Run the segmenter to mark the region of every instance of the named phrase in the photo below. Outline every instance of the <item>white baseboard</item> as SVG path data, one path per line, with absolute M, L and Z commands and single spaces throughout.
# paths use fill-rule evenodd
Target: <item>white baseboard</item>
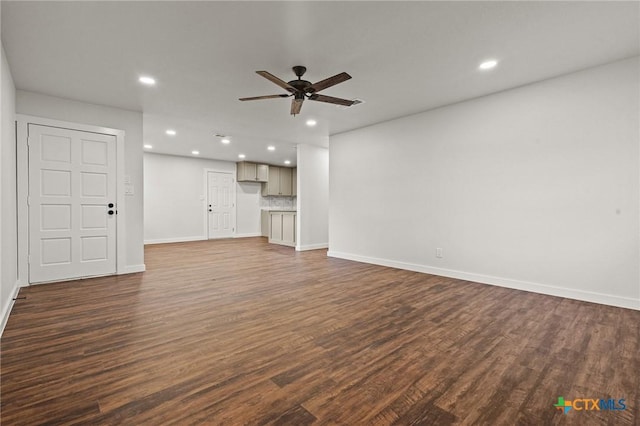
M 637 310 L 640 310 L 640 299 L 630 298 L 582 290 L 570 289 L 562 287 L 497 277 L 440 268 L 423 265 L 340 252 L 330 250 L 326 255 L 332 257 L 361 262 L 441 276 L 514 289 L 577 300 Z
M 143 272 L 147 269 L 145 264 L 140 264 L 138 265 L 126 265 L 122 270 L 118 271 L 118 275 L 123 274 L 127 274 L 134 273 Z
M 256 232 L 258 233 L 248 233 L 238 234 L 234 235 L 234 238 L 239 238 L 256 237 L 260 237 L 262 236 L 261 232 Z
M 313 244 L 301 246 L 296 246 L 296 251 L 304 251 L 322 249 L 326 249 L 329 247 L 328 243 L 322 243 L 318 244 Z
M 0 335 L 1 337 L 4 330 L 8 320 L 16 298 L 19 292 L 21 285 L 19 281 L 16 281 L 10 293 L 9 299 L 5 301 L 2 307 L 2 312 L 0 320 Z
M 183 242 L 198 241 L 207 240 L 206 236 L 192 236 L 190 237 L 180 237 L 160 239 L 146 240 L 144 242 L 145 245 L 152 244 L 159 244 L 170 243 Z

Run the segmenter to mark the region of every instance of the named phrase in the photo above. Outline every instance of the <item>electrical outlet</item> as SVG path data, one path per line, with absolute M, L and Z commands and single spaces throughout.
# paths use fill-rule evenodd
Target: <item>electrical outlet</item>
M 442 248 L 436 248 L 436 257 L 438 258 L 442 258 L 443 256 L 443 252 Z

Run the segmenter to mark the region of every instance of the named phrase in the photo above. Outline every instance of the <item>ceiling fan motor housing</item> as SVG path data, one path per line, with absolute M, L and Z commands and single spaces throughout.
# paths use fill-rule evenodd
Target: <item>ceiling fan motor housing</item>
M 300 79 L 306 73 L 306 67 L 297 65 L 297 66 L 291 67 L 295 74 L 298 78 L 298 80 L 292 80 L 287 83 L 294 88 L 297 92 L 310 93 L 314 91 L 310 86 L 312 86 L 312 82 Z M 295 97 L 298 98 L 298 96 Z
M 314 90 L 313 89 L 309 87 L 313 84 L 312 83 L 308 81 L 299 79 L 300 80 L 293 80 L 287 83 L 291 86 L 298 91 L 307 92 L 311 92 Z

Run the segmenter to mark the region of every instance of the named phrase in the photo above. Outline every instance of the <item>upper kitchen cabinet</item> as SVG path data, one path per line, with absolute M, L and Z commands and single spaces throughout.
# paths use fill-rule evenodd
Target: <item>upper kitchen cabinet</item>
M 248 162 L 237 162 L 237 182 L 267 182 L 269 175 L 269 166 L 264 164 L 259 164 Z
M 297 196 L 297 168 L 293 168 L 292 171 L 292 196 Z
M 280 195 L 287 196 L 292 196 L 292 168 L 280 168 Z
M 283 167 L 269 166 L 268 171 L 268 179 L 262 188 L 262 196 L 292 196 L 292 169 Z

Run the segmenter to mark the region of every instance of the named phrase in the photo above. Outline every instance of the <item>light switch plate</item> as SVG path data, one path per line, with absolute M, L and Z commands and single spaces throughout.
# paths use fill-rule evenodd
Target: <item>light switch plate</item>
M 125 195 L 129 196 L 133 196 L 134 194 L 134 187 L 133 185 L 129 183 L 130 184 L 125 184 Z

